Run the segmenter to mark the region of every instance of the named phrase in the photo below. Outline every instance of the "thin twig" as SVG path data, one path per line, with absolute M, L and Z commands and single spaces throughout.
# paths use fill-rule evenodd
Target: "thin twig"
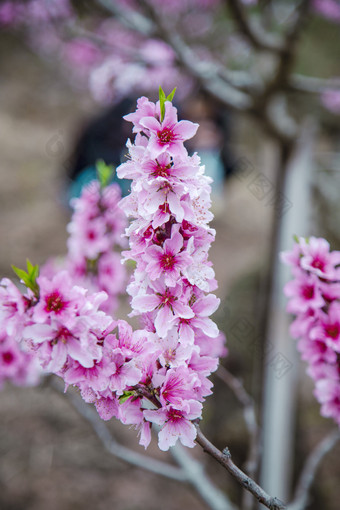
M 193 458 L 188 452 L 188 449 L 183 447 L 179 444 L 175 444 L 177 445 L 169 450 L 171 454 L 177 463 L 186 473 L 187 479 L 200 495 L 205 502 L 214 510 L 238 510 L 230 501 L 223 492 L 218 489 L 210 480 L 206 473 L 202 464 L 198 460 Z
M 254 402 L 253 398 L 247 393 L 241 380 L 234 376 L 224 367 L 220 365 L 216 373 L 216 374 L 233 392 L 236 397 L 243 407 L 243 413 L 244 419 L 249 435 L 249 451 L 245 466 L 246 471 L 251 478 L 255 477 L 257 472 L 260 454 L 259 431 Z M 253 507 L 254 500 L 247 490 L 243 493 L 242 508 L 244 510 L 251 510 Z
M 302 0 L 296 10 L 294 22 L 290 24 L 285 36 L 285 41 L 280 51 L 278 64 L 272 80 L 268 85 L 267 89 L 265 92 L 266 96 L 268 97 L 285 88 L 289 82 L 290 73 L 292 72 L 296 57 L 296 48 L 302 32 L 308 20 L 308 16 L 311 0 Z
M 170 452 L 180 468 L 171 465 L 161 461 L 156 460 L 146 455 L 140 454 L 120 445 L 113 437 L 108 428 L 98 414 L 90 405 L 85 403 L 79 395 L 69 392 L 65 394 L 63 388 L 54 378 L 49 381 L 50 387 L 58 393 L 66 397 L 71 405 L 75 408 L 77 412 L 87 420 L 100 440 L 106 450 L 111 454 L 135 466 L 177 481 L 190 483 L 212 510 L 236 510 L 236 507 L 230 502 L 229 498 L 212 483 L 204 470 L 203 466 L 197 459 L 193 459 L 185 449 L 179 445 L 171 449 Z
M 308 502 L 310 491 L 316 475 L 319 465 L 326 454 L 331 451 L 340 438 L 340 430 L 334 430 L 319 443 L 316 446 L 307 458 L 299 479 L 292 502 L 288 505 L 287 510 L 304 510 Z
M 325 79 L 321 78 L 306 76 L 298 74 L 295 74 L 290 77 L 289 83 L 289 87 L 294 90 L 299 92 L 316 94 L 320 94 L 328 89 L 338 89 L 340 92 L 340 78 L 335 78 Z
M 146 0 L 140 0 L 140 4 L 144 6 L 148 11 L 157 29 L 158 36 L 166 42 L 173 50 L 179 63 L 196 79 L 206 91 L 230 108 L 239 111 L 248 111 L 251 107 L 252 101 L 250 96 L 236 87 L 235 78 L 225 69 L 221 70 L 220 66 L 213 62 L 201 61 L 196 54 L 179 34 L 169 28 L 166 22 L 150 2 Z M 250 87 L 250 81 L 246 86 Z
M 222 465 L 244 489 L 248 490 L 257 500 L 271 510 L 285 510 L 286 508 L 285 504 L 281 502 L 278 498 L 272 497 L 265 492 L 256 482 L 247 475 L 233 463 L 229 449 L 225 448 L 222 452 L 209 441 L 204 435 L 197 425 L 197 433 L 196 442 L 202 447 L 204 451 L 210 455 Z
M 227 4 L 238 27 L 241 32 L 256 49 L 266 51 L 277 53 L 282 50 L 282 43 L 270 34 L 266 33 L 254 24 L 248 15 L 244 7 L 239 0 L 227 0 Z
M 250 476 L 254 476 L 258 467 L 259 453 L 258 439 L 259 431 L 253 398 L 247 393 L 241 380 L 234 376 L 224 367 L 220 365 L 216 373 L 217 376 L 226 384 L 227 384 L 234 393 L 236 397 L 243 407 L 243 413 L 244 419 L 250 438 L 250 448 L 248 460 L 246 462 L 246 470 L 249 472 Z
M 187 477 L 185 471 L 169 464 L 152 458 L 129 449 L 119 444 L 113 437 L 105 423 L 100 418 L 95 410 L 76 394 L 70 392 L 64 393 L 64 389 L 55 379 L 51 379 L 49 385 L 53 390 L 67 398 L 70 404 L 75 408 L 78 413 L 86 419 L 91 426 L 106 450 L 113 455 L 137 467 L 139 467 L 177 481 L 186 481 Z
M 118 2 L 114 0 L 96 0 L 97 4 L 99 5 L 112 15 L 119 18 L 122 23 L 127 27 L 136 30 L 144 35 L 151 37 L 155 31 L 153 24 L 147 17 L 133 9 L 128 8 L 124 7 Z

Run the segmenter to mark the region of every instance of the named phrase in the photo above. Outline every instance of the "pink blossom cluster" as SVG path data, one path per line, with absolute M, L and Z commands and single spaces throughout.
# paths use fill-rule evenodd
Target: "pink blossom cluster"
M 300 238 L 291 251 L 282 254 L 282 260 L 291 267 L 294 279 L 286 284 L 284 291 L 289 300 L 286 310 L 296 316 L 290 330 L 293 338 L 299 339 L 298 348 L 302 357 L 308 364 L 307 372 L 315 382 L 315 395 L 321 406 L 321 415 L 331 417 L 340 425 L 340 251 L 330 251 L 329 243 L 325 239 L 312 237 L 308 239 Z
M 332 22 L 336 23 L 340 23 L 340 4 L 339 0 L 313 0 L 312 4 L 314 9 L 318 14 Z
M 340 90 L 334 89 L 327 89 L 322 93 L 321 97 L 321 101 L 324 107 L 328 109 L 330 111 L 335 114 L 340 114 Z M 340 10 L 340 5 L 339 8 Z
M 72 199 L 71 204 L 74 210 L 71 221 L 67 227 L 70 235 L 68 241 L 68 252 L 65 263 L 65 267 L 75 283 L 92 291 L 105 291 L 109 297 L 101 304 L 101 309 L 112 314 L 117 308 L 117 298 L 125 289 L 126 272 L 121 260 L 120 252 L 115 251 L 124 245 L 122 235 L 126 226 L 126 217 L 118 205 L 121 195 L 120 187 L 115 182 L 104 187 L 95 179 L 88 185 L 84 187 L 80 197 Z
M 0 25 L 20 25 L 28 20 L 32 23 L 37 24 L 58 19 L 67 19 L 72 13 L 72 8 L 69 0 L 40 0 L 16 1 L 6 0 L 0 4 Z
M 213 292 L 217 286 L 208 252 L 216 232 L 207 225 L 212 218 L 210 211 L 210 179 L 206 177 L 197 154 L 188 155 L 183 142 L 195 135 L 198 125 L 187 121 L 178 122 L 176 110 L 170 101 L 155 104 L 141 97 L 136 112 L 126 117 L 134 123 L 135 143 L 128 142 L 130 159 L 116 170 L 120 176 L 132 178 L 132 193 L 120 201 L 120 207 L 134 219 L 127 231 L 131 247 L 124 255 L 137 263 L 128 291 L 132 298 L 132 315 L 140 316 L 144 329 L 134 330 L 123 320 L 116 321 L 99 308 L 108 296 L 104 291 L 92 294 L 76 284 L 68 271 L 61 271 L 49 277 L 37 274 L 37 267 L 28 262 L 28 273 L 15 269 L 28 288 L 23 296 L 9 280 L 3 280 L 0 295 L 1 328 L 5 331 L 4 344 L 11 335 L 36 358 L 45 372 L 50 372 L 62 377 L 66 385 L 76 386 L 87 403 L 94 403 L 101 418 L 105 420 L 115 417 L 125 424 L 133 425 L 140 433 L 140 444 L 147 447 L 151 439 L 151 424 L 160 426 L 158 441 L 160 449 L 166 450 L 180 440 L 185 446 L 193 447 L 196 436 L 194 421 L 201 418 L 203 401 L 211 392 L 212 384 L 208 377 L 217 368 L 219 355 L 225 354 L 224 337 L 210 317 L 220 304 Z M 70 252 L 77 258 L 91 260 L 106 247 L 105 233 L 101 226 L 91 226 L 100 213 L 104 218 L 111 205 L 113 188 L 108 187 L 102 193 L 98 211 L 98 187 L 94 185 L 86 190 L 82 198 L 75 201 L 76 212 L 71 224 Z M 87 228 L 93 228 L 94 235 L 88 236 Z M 109 211 L 112 226 L 117 224 Z
M 21 341 L 23 328 L 25 322 L 24 318 L 28 305 L 28 299 L 22 295 L 16 286 L 8 278 L 3 278 L 0 282 L 0 389 L 6 381 L 18 386 L 28 386 L 37 384 L 40 381 L 41 369 L 34 355 L 24 348 Z
M 128 288 L 131 298 L 132 316 L 139 316 L 154 345 L 154 360 L 143 377 L 149 380 L 148 390 L 154 395 L 156 408 L 143 411 L 144 419 L 162 426 L 159 435 L 159 447 L 165 451 L 179 439 L 186 446 L 193 446 L 197 431 L 191 421 L 201 417 L 202 403 L 207 395 L 211 394 L 212 382 L 207 378 L 218 366 L 218 357 L 224 353 L 224 338 L 210 316 L 218 308 L 220 300 L 212 293 L 217 286 L 212 265 L 208 258 L 208 252 L 216 233 L 207 225 L 213 216 L 210 210 L 210 178 L 206 177 L 198 155 L 189 156 L 183 142 L 196 134 L 198 125 L 185 120 L 178 122 L 176 109 L 169 100 L 165 102 L 163 119 L 160 103 L 155 104 L 143 97 L 137 101 L 137 111 L 124 117 L 134 124 L 133 131 L 136 135 L 134 143 L 128 142 L 130 159 L 117 168 L 118 177 L 132 179 L 131 194 L 121 200 L 121 206 L 129 217 L 134 218 L 127 231 L 130 247 L 124 254 L 125 258 L 136 261 L 136 268 Z
M 107 297 L 105 292 L 91 294 L 84 288 L 75 286 L 67 271 L 60 271 L 51 278 L 40 276 L 36 279 L 36 292 L 27 288 L 24 296 L 9 279 L 2 279 L 0 289 L 0 319 L 1 323 L 0 344 L 0 383 L 5 380 L 24 385 L 38 383 L 41 373 L 51 373 L 62 377 L 66 384 L 77 386 L 86 402 L 94 403 L 102 419 L 110 419 L 113 415 L 124 423 L 139 426 L 141 430 L 141 444 L 147 445 L 150 441 L 150 425 L 144 418 L 140 402 L 145 397 L 153 400 L 153 396 L 147 389 L 150 384 L 149 376 L 157 357 L 157 343 L 150 343 L 154 335 L 145 331 L 135 331 L 124 321 L 116 321 L 98 308 Z M 128 402 L 123 398 L 128 391 Z M 113 333 L 118 326 L 118 334 Z

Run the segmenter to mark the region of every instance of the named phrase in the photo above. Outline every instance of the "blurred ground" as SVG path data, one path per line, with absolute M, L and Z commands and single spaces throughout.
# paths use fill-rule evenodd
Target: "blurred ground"
M 66 227 L 70 213 L 63 204 L 63 189 L 62 178 L 72 144 L 80 127 L 98 108 L 86 94 L 72 92 L 50 65 L 46 66 L 14 40 L 0 39 L 0 183 L 0 275 L 11 276 L 10 263 L 22 267 L 27 256 L 33 263 L 43 263 L 49 256 L 65 253 Z M 49 388 L 25 389 L 6 387 L 0 394 L 0 508 L 4 510 L 70 510 L 84 509 L 149 510 L 205 509 L 205 505 L 189 487 L 147 473 L 129 466 L 106 453 L 89 427 L 70 407 L 65 399 L 55 394 Z M 219 296 L 224 300 L 218 320 L 225 325 L 238 305 L 244 313 L 254 314 L 260 274 L 268 244 L 271 209 L 253 195 L 247 179 L 234 177 L 228 184 L 224 194 L 224 205 L 213 225 L 217 231 L 217 239 L 211 254 L 219 284 Z M 228 442 L 237 462 L 243 463 L 246 455 L 245 431 L 240 410 L 229 392 L 217 383 L 216 393 L 207 403 L 205 410 L 205 427 L 221 448 Z M 298 454 L 302 452 L 323 435 L 327 426 L 318 414 L 308 380 L 306 384 L 308 397 L 303 406 L 302 431 L 307 422 L 310 431 L 297 432 Z M 254 164 L 253 176 L 270 165 L 270 154 L 240 146 L 237 142 L 239 126 L 235 125 L 233 150 Z M 250 384 L 255 393 L 259 392 L 260 374 L 250 377 L 245 368 L 247 362 L 257 365 L 251 354 L 237 351 L 230 358 L 230 366 Z M 324 470 L 328 484 L 316 494 L 325 510 L 337 510 L 337 484 L 329 467 Z M 194 453 L 208 465 L 218 484 L 233 495 L 238 490 L 218 466 L 204 458 L 204 454 L 196 448 Z M 109 424 L 116 438 L 123 443 L 140 451 L 135 433 L 114 422 Z M 162 459 L 169 458 L 153 445 L 148 452 Z M 327 467 L 336 459 L 333 453 L 327 461 Z

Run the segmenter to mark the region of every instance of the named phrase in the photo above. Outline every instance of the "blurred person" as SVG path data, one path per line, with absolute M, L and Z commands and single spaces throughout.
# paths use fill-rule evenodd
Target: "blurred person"
M 67 176 L 69 180 L 68 199 L 79 196 L 84 185 L 96 178 L 96 161 L 100 159 L 116 168 L 124 161 L 127 154 L 126 141 L 131 135 L 131 128 L 123 117 L 134 110 L 137 98 L 127 97 L 105 111 L 88 123 L 81 133 L 76 144 L 67 169 Z M 212 178 L 212 195 L 213 207 L 217 213 L 223 206 L 224 200 L 224 182 L 234 171 L 229 145 L 230 133 L 230 122 L 229 113 L 222 109 L 203 94 L 199 93 L 179 106 L 179 116 L 201 124 L 195 137 L 187 143 L 189 153 L 198 152 L 206 169 L 206 174 Z M 123 196 L 129 192 L 130 180 L 120 180 L 114 175 L 113 180 L 119 183 Z

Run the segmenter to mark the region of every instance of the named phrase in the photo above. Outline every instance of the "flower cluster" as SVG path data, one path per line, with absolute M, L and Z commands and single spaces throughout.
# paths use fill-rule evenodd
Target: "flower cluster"
M 324 239 L 312 237 L 308 239 L 300 238 L 291 251 L 282 254 L 283 261 L 291 267 L 295 279 L 286 284 L 284 291 L 289 300 L 286 310 L 296 316 L 291 326 L 291 335 L 299 340 L 298 347 L 303 359 L 308 362 L 308 373 L 314 380 L 316 385 L 314 393 L 321 405 L 321 412 L 323 416 L 332 417 L 340 426 L 340 267 L 340 251 L 330 251 L 329 243 Z
M 14 2 L 6 0 L 0 5 L 0 25 L 17 24 L 22 24 L 29 19 L 31 23 L 38 25 L 45 22 L 66 19 L 72 14 L 72 8 L 69 0 L 50 0 L 47 2 L 44 0 L 38 0 L 18 1 Z
M 81 197 L 70 200 L 74 210 L 71 220 L 67 227 L 69 234 L 67 245 L 68 249 L 67 256 L 62 261 L 58 259 L 50 259 L 41 269 L 41 275 L 51 278 L 62 269 L 67 270 L 74 283 L 87 289 L 91 292 L 106 291 L 107 299 L 102 302 L 100 308 L 109 314 L 114 314 L 118 304 L 118 296 L 125 291 L 126 271 L 121 262 L 120 252 L 125 243 L 122 237 L 126 224 L 126 217 L 118 205 L 121 195 L 120 187 L 115 183 L 104 186 L 99 180 L 93 180 L 82 189 Z
M 176 109 L 170 101 L 161 100 L 156 105 L 144 97 L 138 100 L 137 111 L 124 117 L 134 124 L 133 130 L 136 134 L 134 145 L 128 141 L 130 160 L 117 168 L 118 177 L 132 179 L 131 194 L 121 200 L 121 206 L 128 215 L 134 219 L 127 231 L 131 248 L 123 256 L 136 262 L 136 269 L 127 290 L 131 297 L 132 315 L 138 315 L 157 347 L 153 363 L 149 363 L 148 374 L 143 375 L 147 383 L 147 391 L 154 395 L 155 408 L 142 411 L 144 419 L 162 426 L 159 436 L 159 447 L 165 451 L 179 439 L 187 446 L 193 446 L 197 431 L 191 421 L 201 417 L 202 403 L 207 395 L 211 394 L 212 383 L 207 377 L 217 368 L 218 356 L 224 353 L 224 338 L 209 316 L 218 308 L 219 300 L 212 292 L 217 286 L 212 265 L 208 258 L 208 251 L 216 233 L 207 225 L 213 216 L 209 211 L 210 201 L 210 179 L 204 175 L 204 170 L 197 155 L 189 156 L 183 142 L 195 135 L 198 125 L 187 121 L 178 122 Z
M 92 292 L 97 291 L 105 291 L 109 298 L 103 302 L 101 308 L 108 313 L 113 313 L 117 307 L 117 297 L 123 290 L 126 274 L 125 268 L 121 263 L 121 256 L 114 250 L 123 247 L 122 234 L 126 225 L 126 219 L 124 214 L 118 206 L 121 194 L 118 184 L 114 183 L 103 187 L 99 181 L 93 181 L 83 189 L 81 197 L 72 199 L 71 204 L 74 209 L 73 215 L 68 227 L 69 236 L 68 243 L 68 253 L 66 261 L 66 268 L 74 281 Z
M 108 294 L 103 291 L 92 294 L 74 283 L 74 275 L 66 270 L 38 276 L 38 267 L 27 262 L 27 272 L 13 268 L 28 289 L 24 297 L 8 279 L 3 281 L 0 296 L 1 325 L 6 331 L 5 344 L 11 335 L 37 359 L 44 371 L 60 375 L 67 385 L 75 385 L 86 402 L 94 403 L 101 418 L 106 420 L 116 417 L 125 424 L 134 425 L 140 432 L 140 444 L 147 447 L 151 439 L 151 423 L 160 425 L 159 448 L 165 451 L 179 440 L 188 447 L 193 447 L 196 434 L 195 421 L 201 418 L 203 400 L 211 393 L 212 384 L 208 377 L 217 368 L 219 356 L 225 353 L 224 338 L 210 317 L 220 304 L 213 292 L 217 286 L 208 252 L 216 233 L 207 224 L 212 218 L 210 211 L 210 179 L 206 177 L 197 155 L 189 156 L 183 142 L 194 135 L 198 126 L 188 121 L 178 122 L 176 110 L 164 94 L 156 105 L 141 97 L 136 112 L 126 118 L 134 123 L 135 143 L 128 142 L 130 159 L 117 170 L 119 176 L 132 178 L 132 193 L 120 201 L 120 207 L 134 219 L 127 231 L 131 248 L 123 254 L 137 263 L 128 291 L 132 299 L 132 315 L 140 316 L 144 329 L 134 331 L 124 320 L 115 321 L 101 309 Z M 101 273 L 101 261 L 104 256 L 108 270 L 102 286 L 107 285 L 116 260 L 106 258 L 105 251 L 112 248 L 108 229 L 116 243 L 119 230 L 115 187 L 100 189 L 93 183 L 74 204 L 75 213 L 69 229 L 71 234 L 69 245 L 70 259 L 83 277 L 91 264 L 96 267 L 97 275 Z M 112 287 L 120 277 L 112 277 Z
M 28 286 L 24 296 L 10 280 L 2 279 L 0 289 L 0 319 L 1 323 L 0 344 L 0 381 L 9 380 L 16 384 L 26 385 L 38 383 L 42 372 L 56 374 L 64 379 L 66 386 L 73 385 L 77 387 L 86 402 L 94 403 L 102 419 L 110 419 L 113 415 L 125 423 L 139 425 L 141 429 L 141 444 L 147 445 L 150 441 L 150 425 L 144 419 L 139 401 L 145 397 L 153 398 L 145 389 L 149 372 L 158 355 L 157 342 L 151 342 L 153 334 L 143 331 L 135 331 L 124 321 L 115 321 L 99 308 L 107 296 L 105 292 L 91 294 L 84 288 L 76 286 L 67 271 L 60 271 L 51 278 L 40 276 L 33 283 L 34 292 Z M 132 393 L 134 398 L 124 402 Z M 118 334 L 113 333 L 118 326 Z
M 4 382 L 8 381 L 17 386 L 28 386 L 38 384 L 41 373 L 41 369 L 34 356 L 20 345 L 21 336 L 25 321 L 24 319 L 28 304 L 27 300 L 9 279 L 5 278 L 0 281 L 0 387 L 2 387 Z

